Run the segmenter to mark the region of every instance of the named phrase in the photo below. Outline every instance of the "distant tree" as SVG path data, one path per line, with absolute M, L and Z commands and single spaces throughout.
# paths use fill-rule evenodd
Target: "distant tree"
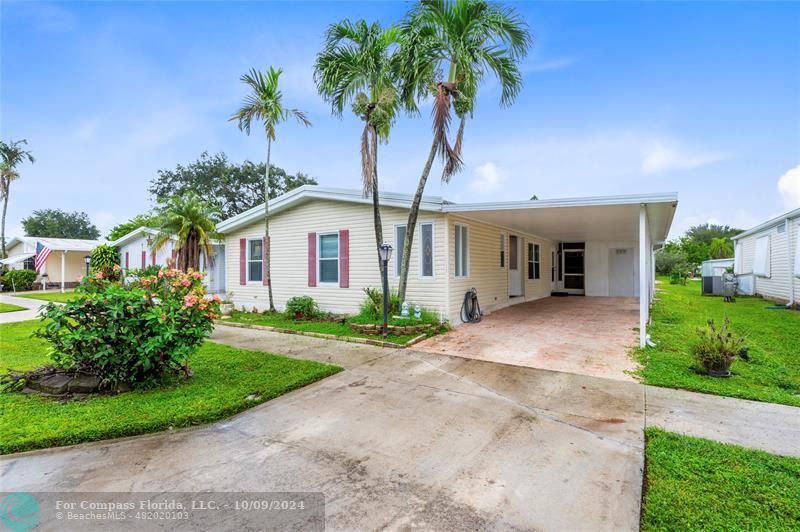
M 690 227 L 686 232 L 686 237 L 695 242 L 702 243 L 710 246 L 712 242 L 716 238 L 722 238 L 729 239 L 743 231 L 726 225 L 722 225 L 706 223 Z
M 531 196 L 530 200 L 532 201 L 539 200 L 538 196 L 535 194 Z
M 43 210 L 36 210 L 28 217 L 24 218 L 21 222 L 26 236 L 79 239 L 99 239 L 100 233 L 96 226 L 92 224 L 86 212 L 68 212 L 58 209 L 45 209 Z
M 6 252 L 5 223 L 11 182 L 19 178 L 18 165 L 26 160 L 33 164 L 35 160 L 30 151 L 23 148 L 27 143 L 26 138 L 21 140 L 8 142 L 0 141 L 0 197 L 3 203 L 2 214 L 2 222 L 0 225 L 0 243 L 3 258 L 7 257 Z
M 733 242 L 728 238 L 720 237 L 712 240 L 709 246 L 709 250 L 710 258 L 715 259 L 731 258 L 734 254 Z
M 231 163 L 223 152 L 212 155 L 204 151 L 198 160 L 184 165 L 178 165 L 173 169 L 158 170 L 158 177 L 151 181 L 149 191 L 156 203 L 163 203 L 175 195 L 182 195 L 192 191 L 218 208 L 223 219 L 233 216 L 262 203 L 264 199 L 264 176 L 267 172 L 265 163 L 254 163 L 247 160 L 240 164 Z M 282 168 L 272 165 L 269 180 L 270 199 L 306 184 L 318 184 L 315 179 L 301 172 L 293 175 L 288 173 Z
M 106 238 L 110 241 L 114 241 L 143 226 L 153 228 L 159 228 L 159 219 L 157 214 L 151 213 L 145 213 L 136 215 L 126 222 L 117 225 L 112 228 Z
M 160 250 L 173 236 L 177 237 L 175 248 L 177 255 L 177 268 L 185 271 L 191 268 L 199 272 L 201 255 L 205 255 L 206 261 L 211 262 L 213 254 L 212 241 L 215 235 L 215 227 L 220 215 L 215 207 L 202 199 L 196 194 L 190 192 L 182 196 L 175 196 L 159 206 L 158 211 L 160 222 L 159 227 L 160 231 L 154 243 L 154 251 Z

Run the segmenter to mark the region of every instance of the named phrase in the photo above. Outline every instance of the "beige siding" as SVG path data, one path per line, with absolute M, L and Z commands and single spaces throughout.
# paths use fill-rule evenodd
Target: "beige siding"
M 794 282 L 796 287 L 800 287 L 800 282 L 792 277 L 792 256 L 790 252 L 790 243 L 792 243 L 791 253 L 794 249 L 793 244 L 796 240 L 798 220 L 788 223 L 787 230 L 782 233 L 778 233 L 777 225 L 754 234 L 746 236 L 738 241 L 741 245 L 742 253 L 742 273 L 747 274 L 752 273 L 753 267 L 756 240 L 767 234 L 770 238 L 770 277 L 755 277 L 755 293 L 766 298 L 788 302 L 791 298 L 791 283 Z
M 371 205 L 316 200 L 276 214 L 270 221 L 273 291 L 276 306 L 281 309 L 290 297 L 300 295 L 311 295 L 325 311 L 355 313 L 364 298 L 363 287 L 380 287 L 381 283 L 378 267 Z M 412 251 L 407 302 L 445 313 L 446 275 L 444 225 L 444 216 L 440 214 L 421 212 L 418 223 L 432 222 L 434 226 L 434 278 L 422 279 L 419 274 L 420 229 L 416 229 Z M 308 287 L 308 254 L 307 233 L 312 232 L 319 233 L 334 232 L 348 228 L 350 235 L 349 288 L 320 284 L 315 287 Z M 268 307 L 267 287 L 260 283 L 240 285 L 239 271 L 240 238 L 257 238 L 263 236 L 263 223 L 259 220 L 226 235 L 226 264 L 227 290 L 233 293 L 233 300 L 237 307 L 264 309 Z M 388 208 L 382 210 L 384 240 L 397 247 L 394 241 L 394 225 L 405 224 L 408 210 Z M 395 248 L 389 266 L 389 283 L 396 289 L 395 264 L 398 254 Z
M 536 299 L 550 295 L 550 256 L 551 242 L 515 231 L 451 214 L 448 218 L 448 226 L 449 318 L 452 325 L 459 325 L 461 321 L 459 316 L 465 293 L 472 287 L 476 288 L 481 309 L 486 313 L 508 306 L 513 301 L 509 298 L 508 247 L 508 236 L 513 233 L 522 239 L 522 247 L 520 257 L 520 265 L 523 270 L 523 278 L 524 296 L 519 301 Z M 468 227 L 468 275 L 464 277 L 455 277 L 455 261 L 454 242 L 456 224 Z M 540 280 L 527 280 L 527 242 L 535 242 L 541 245 L 540 266 Z M 501 269 L 499 260 L 500 246 L 500 234 L 504 234 L 506 243 L 506 266 Z

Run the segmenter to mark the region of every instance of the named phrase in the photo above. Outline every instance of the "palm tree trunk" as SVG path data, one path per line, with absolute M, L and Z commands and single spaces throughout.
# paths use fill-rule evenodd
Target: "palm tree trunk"
M 379 249 L 383 242 L 382 220 L 380 210 L 379 188 L 378 177 L 378 133 L 375 127 L 371 125 L 372 140 L 373 166 L 372 189 L 374 227 L 376 242 L 376 250 L 379 267 L 380 278 L 383 279 L 383 273 L 384 266 L 383 262 L 380 258 L 380 254 Z
M 416 192 L 410 208 L 406 229 L 406 235 L 403 249 L 400 280 L 398 290 L 399 297 L 401 302 L 405 301 L 405 298 L 412 245 L 420 205 L 427 180 L 429 176 L 436 153 L 437 145 L 435 136 L 434 138 L 428 158 L 421 174 Z
M 9 192 L 9 187 L 7 186 L 3 197 L 2 224 L 0 228 L 0 240 L 2 240 L 2 258 L 7 258 L 6 249 L 5 227 L 7 208 Z
M 264 188 L 264 214 L 265 236 L 265 240 L 263 244 L 267 248 L 263 251 L 266 258 L 266 274 L 268 281 L 268 289 L 269 307 L 270 311 L 275 312 L 272 287 L 271 264 L 271 254 L 269 246 L 270 235 L 269 228 L 269 180 L 271 173 L 271 167 L 270 163 L 271 153 L 271 140 L 268 136 L 268 145 L 266 166 Z

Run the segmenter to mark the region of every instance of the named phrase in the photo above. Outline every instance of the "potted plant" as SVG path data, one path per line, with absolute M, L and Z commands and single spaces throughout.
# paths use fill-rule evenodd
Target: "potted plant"
M 319 310 L 317 303 L 309 296 L 296 296 L 289 299 L 286 304 L 285 311 L 287 317 L 299 320 L 312 319 L 318 315 Z
M 220 311 L 223 316 L 230 316 L 234 309 L 234 305 L 232 299 L 234 293 L 230 292 L 225 295 L 220 304 Z
M 725 315 L 721 326 L 717 327 L 713 320 L 708 320 L 705 327 L 698 328 L 699 341 L 693 346 L 693 355 L 704 368 L 710 376 L 719 377 L 730 377 L 730 368 L 736 357 L 742 350 L 742 345 L 745 339 L 734 334 L 731 330 L 729 318 Z

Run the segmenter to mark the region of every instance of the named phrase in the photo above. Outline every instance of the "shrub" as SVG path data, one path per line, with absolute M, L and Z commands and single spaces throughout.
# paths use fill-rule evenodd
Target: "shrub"
M 17 291 L 21 291 L 30 290 L 38 274 L 33 270 L 19 269 L 21 270 L 10 270 L 4 273 L 0 279 L 3 285 L 3 290 L 8 291 L 16 290 Z
M 688 266 L 684 264 L 674 266 L 670 273 L 670 284 L 676 285 L 678 284 L 682 285 L 686 285 L 689 276 L 688 271 Z
M 51 360 L 59 367 L 100 376 L 103 380 L 102 385 L 113 387 L 122 383 L 132 384 L 152 380 L 167 373 L 182 370 L 189 376 L 188 361 L 212 329 L 219 310 L 218 297 L 208 300 L 203 297 L 202 273 L 190 271 L 186 273 L 172 269 L 161 269 L 156 276 L 140 278 L 137 282 L 123 285 L 109 281 L 101 271 L 86 279 L 76 290 L 76 297 L 63 305 L 48 304 L 43 315 L 43 326 L 36 334 L 52 344 Z
M 743 337 L 735 336 L 730 327 L 730 322 L 727 316 L 724 316 L 722 324 L 718 329 L 713 320 L 708 320 L 705 327 L 701 327 L 697 330 L 700 340 L 693 346 L 693 355 L 705 368 L 718 371 L 726 371 L 739 353 L 745 340 Z
M 299 315 L 309 320 L 319 315 L 319 309 L 317 304 L 311 296 L 296 296 L 289 299 L 286 304 L 285 311 L 286 317 L 293 318 Z
M 383 293 L 382 289 L 368 287 L 363 289 L 366 296 L 360 307 L 359 315 L 372 321 L 377 320 L 382 320 L 383 314 Z M 395 290 L 390 289 L 389 294 L 389 301 L 388 310 L 389 316 L 400 314 L 402 303 L 398 294 Z
M 101 272 L 106 280 L 119 280 L 120 275 L 119 260 L 119 251 L 113 246 L 107 244 L 103 244 L 91 250 L 90 259 L 90 268 L 92 275 Z

